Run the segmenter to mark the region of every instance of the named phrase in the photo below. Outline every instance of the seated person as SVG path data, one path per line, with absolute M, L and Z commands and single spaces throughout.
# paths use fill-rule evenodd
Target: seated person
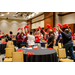
M 47 47 L 49 48 L 53 48 L 54 38 L 53 31 L 51 30 L 49 31 L 50 37 L 48 38 L 48 42 L 46 43 L 48 43 Z

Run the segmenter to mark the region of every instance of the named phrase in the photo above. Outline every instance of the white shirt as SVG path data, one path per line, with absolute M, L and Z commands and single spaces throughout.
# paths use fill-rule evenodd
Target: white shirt
M 34 40 L 35 42 L 35 37 L 33 35 L 27 34 L 28 40 L 27 39 L 28 45 L 35 45 L 35 44 Z

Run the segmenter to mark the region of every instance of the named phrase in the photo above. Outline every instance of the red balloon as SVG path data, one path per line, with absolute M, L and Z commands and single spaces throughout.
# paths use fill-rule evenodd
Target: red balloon
M 4 34 L 4 32 L 1 33 Z

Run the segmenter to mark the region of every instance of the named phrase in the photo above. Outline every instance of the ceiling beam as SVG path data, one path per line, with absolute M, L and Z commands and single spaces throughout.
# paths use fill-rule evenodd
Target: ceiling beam
M 69 12 L 62 14 L 58 14 L 58 16 L 63 16 L 68 15 L 74 13 L 75 13 L 75 12 Z

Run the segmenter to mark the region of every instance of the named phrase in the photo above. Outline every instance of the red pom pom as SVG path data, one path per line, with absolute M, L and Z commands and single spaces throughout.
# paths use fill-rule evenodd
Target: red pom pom
M 41 29 L 40 25 L 38 28 L 39 29 Z
M 4 34 L 4 32 L 1 33 Z
M 61 24 L 57 24 L 57 26 L 62 27 L 62 25 Z
M 27 28 L 27 26 L 23 27 L 26 28 Z
M 53 32 L 55 32 L 55 26 L 53 29 Z
M 37 31 L 38 31 L 38 29 L 34 29 Z
M 16 30 L 19 31 L 21 29 L 19 28 Z
M 64 24 L 64 28 L 65 28 L 69 27 L 68 24 Z
M 52 25 L 48 24 L 45 26 L 50 28 L 51 26 Z
M 52 29 L 51 27 L 50 29 Z
M 29 26 L 26 27 L 29 28 Z

